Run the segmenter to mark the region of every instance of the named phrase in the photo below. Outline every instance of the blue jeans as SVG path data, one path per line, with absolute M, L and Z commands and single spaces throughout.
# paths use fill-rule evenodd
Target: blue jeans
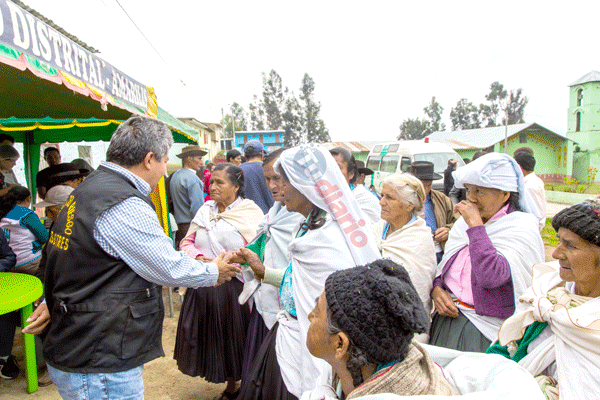
M 61 396 L 65 400 L 94 400 L 98 399 L 133 400 L 143 400 L 144 396 L 143 375 L 142 377 L 143 365 L 126 371 L 115 373 L 74 373 L 61 371 L 48 365 L 48 371 L 52 380 L 56 385 Z

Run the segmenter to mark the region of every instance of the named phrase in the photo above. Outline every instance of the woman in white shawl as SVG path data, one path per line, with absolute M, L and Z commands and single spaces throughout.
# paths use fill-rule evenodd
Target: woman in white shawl
M 600 392 L 600 202 L 596 200 L 588 200 L 563 210 L 553 218 L 552 223 L 560 243 L 552 255 L 559 261 L 546 265 L 534 265 L 532 285 L 520 299 L 520 309 L 501 326 L 499 333 L 499 343 L 489 348 L 488 353 L 501 354 L 517 362 L 535 376 L 548 399 L 574 400 L 595 398 Z
M 408 272 L 426 311 L 430 313 L 432 306 L 430 294 L 435 276 L 437 266 L 435 252 L 435 247 L 431 231 L 422 217 L 422 211 L 425 198 L 425 191 L 419 179 L 408 173 L 389 175 L 383 182 L 380 202 L 382 221 L 374 225 L 373 229 L 377 244 L 384 258 L 388 258 L 402 265 Z M 427 342 L 427 335 L 419 336 L 420 341 Z
M 531 280 L 532 265 L 544 261 L 544 247 L 537 226 L 538 220 L 535 207 L 524 186 L 522 171 L 513 158 L 505 154 L 490 153 L 453 172 L 456 188 L 466 188 L 467 199 L 455 205 L 455 210 L 462 215 L 450 231 L 443 258 L 438 266 L 437 276 L 431 293 L 437 313 L 433 317 L 429 343 L 439 346 L 464 351 L 484 352 L 497 335 L 498 329 L 503 321 L 514 313 L 517 300 L 524 292 Z
M 322 293 L 326 278 L 334 271 L 366 263 L 378 259 L 379 255 L 366 226 L 366 218 L 360 209 L 332 156 L 322 147 L 310 144 L 284 151 L 273 167 L 283 178 L 284 197 L 287 209 L 302 214 L 305 220 L 294 231 L 294 237 L 289 246 L 291 262 L 284 274 L 280 287 L 280 300 L 283 310 L 276 324 L 263 342 L 239 399 L 295 399 L 303 392 L 315 387 L 318 375 L 328 366 L 325 362 L 311 356 L 306 346 L 306 335 L 309 326 L 308 315 L 315 305 L 317 297 Z M 264 271 L 264 267 L 259 265 L 260 260 L 249 262 L 255 271 Z
M 208 382 L 218 383 L 227 382 L 227 386 L 221 397 L 228 398 L 235 396 L 236 382 L 241 379 L 244 346 L 248 327 L 249 313 L 248 305 L 239 305 L 238 297 L 242 291 L 243 285 L 240 279 L 233 279 L 225 284 L 212 288 L 187 289 L 182 305 L 177 332 L 174 356 L 181 371 L 189 376 L 203 376 Z M 263 217 L 261 209 L 252 201 L 244 198 L 244 177 L 242 169 L 230 163 L 217 164 L 212 173 L 210 182 L 211 200 L 206 202 L 198 211 L 192 222 L 186 237 L 181 241 L 180 248 L 191 257 L 205 261 L 211 260 L 222 252 L 236 250 L 244 246 L 254 238 L 258 225 Z

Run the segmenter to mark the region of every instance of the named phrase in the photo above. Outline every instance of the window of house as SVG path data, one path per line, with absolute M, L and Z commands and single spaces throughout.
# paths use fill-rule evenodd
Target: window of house
M 577 92 L 577 106 L 581 106 L 582 104 L 583 94 L 583 90 L 581 87 Z
M 527 136 L 526 132 L 521 132 L 519 136 L 519 143 L 527 143 Z
M 581 118 L 581 114 L 582 113 L 578 112 L 576 114 L 576 126 L 575 131 L 578 132 L 580 131 Z

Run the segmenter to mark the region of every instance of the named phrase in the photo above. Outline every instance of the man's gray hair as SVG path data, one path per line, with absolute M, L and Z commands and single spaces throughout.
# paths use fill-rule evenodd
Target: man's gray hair
M 172 133 L 165 123 L 148 117 L 137 116 L 133 116 L 121 124 L 112 135 L 106 157 L 108 162 L 113 162 L 121 166 L 130 167 L 140 164 L 148 153 L 152 152 L 157 160 L 161 161 L 167 154 L 173 143 Z

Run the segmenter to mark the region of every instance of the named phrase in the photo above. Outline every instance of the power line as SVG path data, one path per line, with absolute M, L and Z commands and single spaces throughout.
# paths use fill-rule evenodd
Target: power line
M 120 3 L 119 0 L 115 0 L 115 1 L 119 6 L 132 23 L 140 33 L 143 37 L 156 53 L 163 61 L 166 65 L 170 67 L 170 65 L 150 41 L 128 13 L 125 9 Z M 178 78 L 182 85 L 188 87 L 182 79 Z

